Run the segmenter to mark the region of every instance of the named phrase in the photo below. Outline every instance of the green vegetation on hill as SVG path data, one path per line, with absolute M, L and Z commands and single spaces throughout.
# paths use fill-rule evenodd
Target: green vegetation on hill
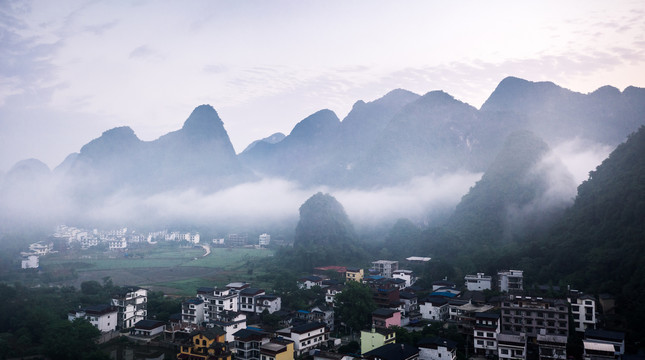
M 300 219 L 295 230 L 294 249 L 295 261 L 300 270 L 310 269 L 315 266 L 335 264 L 352 263 L 359 261 L 363 254 L 357 243 L 357 237 L 352 224 L 346 214 L 343 207 L 333 196 L 319 192 L 308 199 L 300 208 Z

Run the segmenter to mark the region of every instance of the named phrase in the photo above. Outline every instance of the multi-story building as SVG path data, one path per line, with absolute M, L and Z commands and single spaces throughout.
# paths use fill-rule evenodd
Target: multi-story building
M 109 332 L 115 330 L 117 326 L 118 316 L 118 308 L 110 305 L 95 305 L 76 311 L 72 311 L 68 313 L 68 320 L 72 321 L 76 319 L 84 319 L 88 321 L 99 330 L 102 332 Z
M 271 314 L 277 311 L 281 310 L 281 297 L 275 295 L 269 294 L 261 295 L 255 298 L 255 313 L 260 314 L 265 310 L 267 310 Z
M 566 300 L 562 299 L 547 299 L 539 297 L 518 296 L 510 295 L 501 302 L 502 330 L 503 333 L 525 333 L 527 337 L 535 339 L 540 332 L 546 335 L 559 335 L 568 336 L 568 304 Z M 544 332 L 540 331 L 544 328 Z
M 508 334 L 502 333 L 498 335 L 498 356 L 499 360 L 522 360 L 526 359 L 527 353 L 527 337 L 523 334 Z
M 503 292 L 519 292 L 523 291 L 523 271 L 519 270 L 506 270 L 502 271 L 499 271 L 497 275 L 498 277 L 498 289 Z
M 265 291 L 263 289 L 249 288 L 245 288 L 239 292 L 239 305 L 238 310 L 244 312 L 252 313 L 256 313 L 256 309 L 257 299 L 261 296 L 265 295 Z
M 419 308 L 423 319 L 437 321 L 444 321 L 448 319 L 449 313 L 449 306 L 448 302 L 445 298 L 439 297 L 428 297 L 420 303 Z
M 361 330 L 361 353 L 364 354 L 367 352 L 388 344 L 395 343 L 396 341 L 396 334 L 394 330 L 385 328 L 380 328 L 372 327 L 372 330 Z
M 571 292 L 567 299 L 571 305 L 571 309 L 575 332 L 584 332 L 588 328 L 596 328 L 597 319 L 596 316 L 596 300 L 594 296 L 585 294 L 580 294 L 576 292 Z
M 372 312 L 372 327 L 381 328 L 387 328 L 393 326 L 401 326 L 401 311 L 389 309 L 381 308 Z
M 38 268 L 39 266 L 39 257 L 36 255 L 27 255 L 23 257 L 21 261 L 21 268 L 23 269 L 27 269 Z
M 414 275 L 413 271 L 409 270 L 400 269 L 393 271 L 392 277 L 396 279 L 400 279 L 405 281 L 404 287 L 409 287 L 413 285 L 416 281 L 416 277 Z
M 177 354 L 177 359 L 211 360 L 232 360 L 232 353 L 224 339 L 224 334 L 222 330 L 217 328 L 198 331 L 191 334 L 191 338 L 181 345 L 179 354 Z
M 204 300 L 205 310 L 205 315 L 204 320 L 207 322 L 212 319 L 216 319 L 218 314 L 225 311 L 238 311 L 238 291 L 229 288 L 219 289 L 217 287 L 213 288 L 207 287 L 202 287 L 197 289 L 197 298 Z
M 457 348 L 457 343 L 453 341 L 437 337 L 426 338 L 419 341 L 417 345 L 419 349 L 419 360 L 457 360 L 456 350 Z
M 401 303 L 402 317 L 402 324 L 404 323 L 407 325 L 409 322 L 419 320 L 421 316 L 419 309 L 418 299 L 417 295 L 411 292 L 401 291 L 399 294 L 399 298 Z
M 358 268 L 350 267 L 346 269 L 345 278 L 346 276 L 346 281 L 353 281 L 362 282 L 364 276 L 364 272 L 362 268 Z
M 277 338 L 273 338 L 268 342 L 261 345 L 260 348 L 261 360 L 294 360 L 294 342 L 290 340 L 286 339 Z
M 324 323 L 313 322 L 277 331 L 277 335 L 288 338 L 294 342 L 294 350 L 296 355 L 299 356 L 303 354 L 311 349 L 318 348 L 325 343 L 326 343 L 329 337 L 329 332 Z
M 586 359 L 588 353 L 592 358 L 596 349 L 599 353 L 599 354 L 604 352 L 608 349 L 607 345 L 613 348 L 614 352 L 613 354 L 614 358 L 622 358 L 625 351 L 625 334 L 622 332 L 609 331 L 600 329 L 586 329 L 584 336 L 585 357 Z
M 344 287 L 343 285 L 333 285 L 326 288 L 325 301 L 328 305 L 332 306 L 334 305 L 335 297 L 337 294 L 341 293 Z
M 121 329 L 133 327 L 138 321 L 146 319 L 147 315 L 147 290 L 139 287 L 129 287 L 125 286 L 119 293 L 113 295 L 111 302 L 111 305 L 117 307 L 118 311 L 117 328 Z
M 363 354 L 361 358 L 368 360 L 415 360 L 420 359 L 419 354 L 419 349 L 415 346 L 407 344 L 397 344 L 387 344 Z
M 473 327 L 473 339 L 475 353 L 479 355 L 497 355 L 498 347 L 497 340 L 500 333 L 500 314 L 487 312 L 475 313 L 475 323 Z
M 235 359 L 252 360 L 261 360 L 260 347 L 264 344 L 269 342 L 271 338 L 270 334 L 259 329 L 251 328 L 248 328 L 237 331 L 234 335 L 235 343 Z
M 560 335 L 550 335 L 538 334 L 537 339 L 539 356 L 539 360 L 567 360 L 567 353 L 566 349 L 567 343 L 567 337 Z
M 372 270 L 385 277 L 390 278 L 392 277 L 394 271 L 398 270 L 398 261 L 383 260 L 380 260 L 372 262 Z
M 464 279 L 465 279 L 465 285 L 468 290 L 473 291 L 477 291 L 490 290 L 492 285 L 492 276 L 487 276 L 483 273 L 478 273 L 475 275 L 466 275 Z
M 258 243 L 260 247 L 265 247 L 269 246 L 271 237 L 270 236 L 269 234 L 264 233 L 260 235 L 259 236 L 259 243 Z
M 205 322 L 205 311 L 204 300 L 200 298 L 191 298 L 193 299 L 188 299 L 182 302 L 182 315 L 181 313 L 182 322 L 198 325 Z
M 224 330 L 226 334 L 225 337 L 225 341 L 230 342 L 235 341 L 234 334 L 241 329 L 245 329 L 247 325 L 246 320 L 246 315 L 242 313 L 231 311 L 223 311 L 216 314 L 216 318 L 210 320 L 207 326 L 210 327 L 214 327 L 216 326 Z

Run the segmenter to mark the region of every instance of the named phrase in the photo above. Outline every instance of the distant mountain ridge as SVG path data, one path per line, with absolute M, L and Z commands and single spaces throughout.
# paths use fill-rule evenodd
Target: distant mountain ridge
M 418 176 L 451 174 L 458 171 L 484 173 L 493 163 L 508 136 L 518 131 L 530 131 L 550 146 L 577 137 L 596 143 L 615 146 L 645 122 L 645 89 L 630 87 L 621 92 L 616 88 L 605 86 L 589 94 L 576 93 L 549 82 L 534 82 L 512 77 L 502 80 L 481 108 L 477 109 L 442 91 L 432 91 L 421 96 L 402 89 L 394 90 L 371 102 L 357 101 L 342 122 L 333 111 L 326 109 L 317 112 L 298 122 L 287 136 L 276 134 L 255 142 L 241 153 L 236 155 L 221 118 L 211 105 L 198 105 L 180 128 L 153 141 L 141 141 L 130 127 L 120 127 L 108 130 L 82 147 L 79 153 L 70 155 L 53 171 L 54 177 L 40 177 L 53 183 L 57 192 L 69 194 L 84 206 L 94 206 L 110 196 L 132 193 L 145 196 L 167 192 L 195 191 L 210 193 L 266 177 L 287 179 L 303 187 L 324 186 L 341 189 L 358 189 L 365 190 L 405 184 Z M 9 172 L 3 178 L 16 175 Z
M 94 198 L 125 190 L 151 194 L 166 191 L 194 188 L 211 191 L 255 179 L 249 170 L 240 165 L 223 123 L 216 112 L 210 105 L 200 105 L 192 112 L 181 129 L 162 136 L 156 140 L 148 142 L 141 141 L 129 127 L 119 127 L 104 132 L 101 136 L 82 147 L 78 155 L 69 158 L 58 168 L 71 184 L 73 194 L 80 197 Z

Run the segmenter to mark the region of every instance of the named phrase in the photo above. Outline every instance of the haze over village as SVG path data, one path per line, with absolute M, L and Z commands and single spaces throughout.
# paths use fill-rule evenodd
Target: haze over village
M 645 360 L 642 299 L 645 295 L 645 187 L 645 4 L 638 1 L 589 1 L 522 3 L 504 1 L 459 3 L 355 1 L 247 2 L 199 1 L 188 3 L 66 0 L 61 2 L 9 1 L 0 3 L 0 317 L 0 359 L 371 360 Z

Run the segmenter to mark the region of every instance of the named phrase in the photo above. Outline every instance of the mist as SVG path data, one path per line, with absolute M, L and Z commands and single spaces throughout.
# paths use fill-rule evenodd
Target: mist
M 326 186 L 304 187 L 296 182 L 267 177 L 259 181 L 246 183 L 211 193 L 206 193 L 193 189 L 170 191 L 149 195 L 123 190 L 104 198 L 83 201 L 67 196 L 66 184 L 54 174 L 47 176 L 28 174 L 29 182 L 14 177 L 10 171 L 4 177 L 0 194 L 0 225 L 4 228 L 20 225 L 29 226 L 34 224 L 53 227 L 57 224 L 80 225 L 95 227 L 127 227 L 147 229 L 171 228 L 181 226 L 198 230 L 204 228 L 221 233 L 251 229 L 294 228 L 299 216 L 299 207 L 311 196 L 319 191 L 331 194 L 343 205 L 351 221 L 358 230 L 391 226 L 398 218 L 407 218 L 421 226 L 438 225 L 449 216 L 461 199 L 481 177 L 481 173 L 460 172 L 444 175 L 429 175 L 416 177 L 400 185 L 357 190 L 334 188 Z M 508 209 L 510 223 L 539 216 L 540 212 L 548 208 L 569 206 L 575 198 L 577 185 L 588 178 L 588 174 L 605 159 L 611 150 L 609 146 L 593 143 L 576 138 L 558 145 L 533 171 L 546 174 L 548 185 L 539 198 L 522 208 Z

